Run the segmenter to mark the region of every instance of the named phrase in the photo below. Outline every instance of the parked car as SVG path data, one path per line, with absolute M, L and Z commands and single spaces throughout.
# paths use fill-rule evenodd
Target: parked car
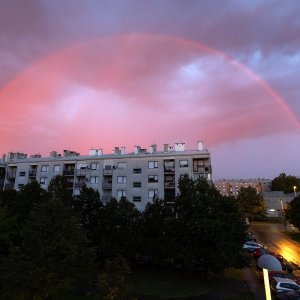
M 249 241 L 257 242 L 256 241 L 256 239 L 253 233 L 249 232 L 247 232 L 246 237 L 246 242 Z
M 276 299 L 281 300 L 300 300 L 300 291 L 294 290 L 293 291 L 285 292 L 278 292 L 276 295 Z
M 249 241 L 248 241 L 244 243 L 243 248 L 244 249 L 251 253 L 256 249 L 262 248 L 266 248 L 264 246 L 255 242 Z
M 300 290 L 300 285 L 298 285 L 295 281 L 290 279 L 277 277 L 273 277 L 270 282 L 271 291 L 275 294 L 276 294 L 280 291 L 285 292 L 296 290 Z
M 269 278 L 270 282 L 274 277 L 280 278 L 284 278 L 293 280 L 297 283 L 295 280 L 295 277 L 291 274 L 284 271 L 269 271 Z

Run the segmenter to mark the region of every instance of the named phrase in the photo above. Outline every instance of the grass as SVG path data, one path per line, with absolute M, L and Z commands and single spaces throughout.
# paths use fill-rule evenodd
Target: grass
M 205 299 L 210 295 L 218 296 L 214 299 L 224 299 L 233 300 L 237 299 L 250 300 L 254 299 L 253 295 L 245 284 L 243 276 L 241 271 L 236 269 L 229 269 L 222 275 L 215 276 L 208 278 L 202 278 L 199 274 L 179 272 L 168 272 L 153 270 L 135 270 L 131 275 L 128 282 L 130 291 L 137 296 L 138 299 L 156 300 L 157 299 L 184 299 L 188 300 Z

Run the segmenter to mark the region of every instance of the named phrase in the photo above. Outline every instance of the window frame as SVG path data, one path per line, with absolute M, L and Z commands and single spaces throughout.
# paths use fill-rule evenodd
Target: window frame
M 41 168 L 41 172 L 48 172 L 49 168 L 49 165 L 42 165 Z
M 158 161 L 148 161 L 148 169 L 157 169 L 158 167 Z
M 117 176 L 117 183 L 120 184 L 126 184 L 127 182 L 127 177 L 125 176 Z

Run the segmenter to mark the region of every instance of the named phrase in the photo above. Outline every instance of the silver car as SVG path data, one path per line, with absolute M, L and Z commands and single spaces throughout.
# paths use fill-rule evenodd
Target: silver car
M 294 280 L 285 278 L 273 277 L 270 283 L 271 289 L 274 293 L 282 292 L 286 292 L 296 290 L 300 290 L 300 285 L 297 284 Z

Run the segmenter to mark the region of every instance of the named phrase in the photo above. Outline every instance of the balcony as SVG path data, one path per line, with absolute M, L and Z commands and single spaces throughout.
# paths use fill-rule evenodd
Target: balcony
M 113 169 L 104 169 L 103 171 L 103 175 L 106 176 L 112 176 L 113 174 Z
M 12 183 L 9 183 L 5 184 L 5 189 L 14 189 L 14 184 Z
M 7 179 L 10 180 L 15 180 L 16 176 L 16 173 L 8 173 L 7 175 Z
M 164 170 L 165 175 L 166 173 L 169 174 L 174 174 L 175 172 L 175 167 L 165 167 Z
M 86 184 L 85 182 L 76 182 L 75 184 L 75 188 L 79 188 L 79 189 L 83 188 Z
M 36 177 L 37 173 L 37 171 L 36 170 L 32 170 L 30 171 L 29 172 L 29 177 Z
M 67 182 L 66 184 L 66 188 L 69 189 L 73 189 L 74 182 Z
M 73 169 L 71 170 L 63 170 L 63 175 L 66 176 L 74 176 L 75 172 L 75 170 Z
M 175 188 L 175 182 L 165 182 L 164 184 L 165 188 Z
M 107 189 L 111 190 L 112 188 L 112 182 L 103 182 L 102 185 L 102 189 Z
M 76 170 L 76 176 L 81 177 L 85 177 L 86 175 L 86 170 L 84 169 L 78 169 L 80 170 Z

